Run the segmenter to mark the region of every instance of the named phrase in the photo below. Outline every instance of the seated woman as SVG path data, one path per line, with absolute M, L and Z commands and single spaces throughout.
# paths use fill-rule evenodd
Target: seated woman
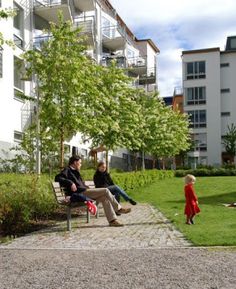
M 135 205 L 137 204 L 133 199 L 128 196 L 126 192 L 119 187 L 120 186 L 115 185 L 110 175 L 107 171 L 105 162 L 102 161 L 98 163 L 97 169 L 95 173 L 93 178 L 94 182 L 96 188 L 106 188 L 110 190 L 110 191 L 115 197 L 118 202 L 120 202 L 120 197 L 121 195 L 124 199 L 124 200 L 129 202 L 133 205 Z

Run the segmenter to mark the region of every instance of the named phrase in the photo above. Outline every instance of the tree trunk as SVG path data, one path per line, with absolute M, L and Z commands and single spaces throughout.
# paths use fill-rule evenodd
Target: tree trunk
M 142 170 L 145 170 L 145 153 L 143 149 L 142 154 Z
M 156 167 L 156 158 L 153 158 L 153 169 L 157 168 Z
M 134 170 L 137 171 L 138 169 L 138 162 L 137 153 L 135 153 L 135 159 L 134 166 Z
M 63 169 L 64 167 L 64 132 L 62 128 L 61 132 L 60 141 L 60 169 Z
M 106 148 L 106 164 L 107 170 L 109 173 L 109 166 L 108 155 L 108 151 Z

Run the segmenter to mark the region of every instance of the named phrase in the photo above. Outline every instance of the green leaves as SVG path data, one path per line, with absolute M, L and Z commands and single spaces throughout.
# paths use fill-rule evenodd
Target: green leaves
M 91 139 L 93 146 L 103 146 L 108 150 L 113 150 L 119 147 L 125 147 L 131 150 L 138 151 L 143 150 L 148 153 L 160 156 L 171 156 L 188 147 L 188 122 L 187 117 L 174 112 L 168 108 L 158 99 L 157 94 L 148 94 L 143 90 L 139 90 L 131 86 L 131 80 L 122 69 L 118 68 L 113 61 L 109 67 L 104 67 L 96 64 L 87 56 L 84 38 L 80 35 L 80 29 L 74 29 L 72 23 L 64 21 L 60 13 L 58 26 L 52 23 L 48 32 L 49 37 L 40 50 L 32 50 L 25 53 L 24 57 L 26 64 L 26 72 L 27 78 L 37 74 L 38 84 L 38 91 L 40 98 L 39 115 L 41 130 L 41 145 L 47 147 L 47 152 L 57 146 L 61 148 L 60 156 L 62 167 L 64 158 L 64 141 L 72 138 L 78 132 Z
M 226 152 L 230 154 L 230 155 L 234 157 L 236 154 L 236 128 L 235 124 L 232 123 L 229 127 L 229 124 L 227 127 L 228 131 L 226 135 L 223 138 L 222 143 L 225 147 Z

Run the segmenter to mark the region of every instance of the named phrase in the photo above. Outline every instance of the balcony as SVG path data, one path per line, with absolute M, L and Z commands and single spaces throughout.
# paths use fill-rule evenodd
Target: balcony
M 90 16 L 86 17 L 80 17 L 76 18 L 74 25 L 77 29 L 79 26 L 82 30 L 81 31 L 82 36 L 84 34 L 86 37 L 86 43 L 89 45 L 94 45 L 95 39 L 95 23 L 94 18 L 93 16 Z
M 74 0 L 74 5 L 76 8 L 77 9 L 82 12 L 91 11 L 95 9 L 95 0 Z
M 21 130 L 23 131 L 27 129 L 35 120 L 35 106 L 32 102 L 28 101 L 24 103 L 21 109 Z
M 156 82 L 156 68 L 154 67 L 152 68 L 147 68 L 146 72 L 140 75 L 139 76 L 139 84 L 142 85 L 151 84 L 155 84 Z
M 114 51 L 117 50 L 124 48 L 124 47 L 126 43 L 126 35 L 125 31 L 121 26 L 117 25 L 112 25 L 114 26 L 108 26 L 102 27 L 102 34 L 103 42 L 103 46 L 110 50 Z
M 127 66 L 127 61 L 125 56 L 123 55 L 112 55 L 106 56 L 105 54 L 102 58 L 102 64 L 103 66 L 107 66 L 111 65 L 111 62 L 114 61 L 116 62 L 116 66 L 120 68 L 126 68 Z
M 65 21 L 70 20 L 72 21 L 72 18 L 70 6 L 70 0 L 34 0 L 34 13 L 42 18 L 48 22 L 53 22 L 57 24 L 58 24 L 58 10 L 62 11 L 63 15 Z
M 146 73 L 147 69 L 147 57 L 145 56 L 138 56 L 136 57 L 129 57 L 127 60 L 127 67 L 130 72 L 135 75 L 141 75 Z
M 41 36 L 37 36 L 33 38 L 33 47 L 36 49 L 41 50 L 42 46 L 43 48 L 44 43 L 48 41 L 49 40 L 51 36 L 49 35 L 39 35 Z

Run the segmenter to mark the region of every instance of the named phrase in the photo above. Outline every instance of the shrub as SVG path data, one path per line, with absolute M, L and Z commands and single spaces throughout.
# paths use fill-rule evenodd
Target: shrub
M 184 170 L 176 170 L 175 172 L 175 176 L 178 177 L 183 177 L 188 174 L 191 174 L 195 176 L 236 176 L 236 169 L 215 168 L 209 168 L 211 169 L 204 168 L 200 168 L 202 169 Z
M 30 220 L 36 220 L 42 217 L 46 217 L 54 210 L 56 206 L 49 182 L 42 176 L 39 180 L 36 175 L 5 174 L 0 176 L 0 231 L 7 235 L 18 235 L 18 234 L 26 231 L 30 223 Z

